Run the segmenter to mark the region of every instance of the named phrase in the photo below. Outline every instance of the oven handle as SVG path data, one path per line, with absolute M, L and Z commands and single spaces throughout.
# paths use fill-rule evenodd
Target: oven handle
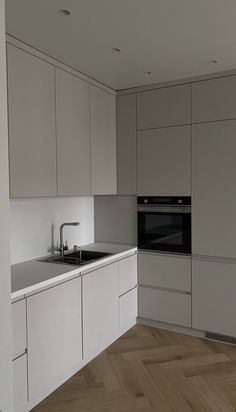
M 191 207 L 187 206 L 175 207 L 162 207 L 144 206 L 146 207 L 139 206 L 137 210 L 139 211 L 137 212 L 149 212 L 168 213 L 178 213 L 182 214 L 191 213 Z

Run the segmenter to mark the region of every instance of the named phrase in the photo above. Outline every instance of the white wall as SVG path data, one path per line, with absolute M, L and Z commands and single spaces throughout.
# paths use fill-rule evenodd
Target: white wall
M 95 196 L 94 210 L 95 214 L 95 240 L 100 241 L 116 243 L 132 244 L 137 245 L 137 207 L 136 203 L 137 201 L 136 196 Z
M 9 211 L 8 178 L 8 145 L 7 122 L 7 104 L 6 81 L 6 63 L 5 40 L 5 19 L 4 0 L 0 0 L 0 260 L 1 264 L 0 277 L 0 410 L 3 412 L 13 412 L 12 391 L 12 371 L 11 354 L 12 350 L 11 327 L 10 274 L 10 252 L 9 229 Z
M 43 256 L 51 252 L 59 244 L 59 229 L 61 222 L 80 221 L 80 227 L 69 227 L 64 229 L 64 239 L 68 241 L 68 246 L 73 248 L 74 244 L 83 245 L 94 241 L 94 199 L 91 195 L 90 197 L 58 198 L 26 199 L 10 200 L 11 228 L 11 263 L 13 264 L 35 258 Z

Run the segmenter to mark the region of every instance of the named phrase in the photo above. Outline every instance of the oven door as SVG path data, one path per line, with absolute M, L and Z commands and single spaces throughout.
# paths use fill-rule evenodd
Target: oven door
M 146 250 L 161 251 L 190 254 L 191 252 L 191 215 L 189 207 L 178 207 L 172 208 L 156 207 L 138 207 L 138 248 Z

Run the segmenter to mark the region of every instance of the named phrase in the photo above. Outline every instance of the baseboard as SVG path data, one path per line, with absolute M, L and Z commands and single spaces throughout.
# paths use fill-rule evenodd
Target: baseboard
M 139 317 L 137 319 L 137 324 L 139 324 L 165 330 L 182 334 L 184 334 L 201 338 L 206 338 L 206 334 L 205 332 L 194 329 L 166 323 Z

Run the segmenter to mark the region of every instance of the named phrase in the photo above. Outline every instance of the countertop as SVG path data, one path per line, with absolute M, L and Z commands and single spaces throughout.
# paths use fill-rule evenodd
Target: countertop
M 42 289 L 55 285 L 58 283 L 71 279 L 76 276 L 78 276 L 82 273 L 108 263 L 129 255 L 135 253 L 138 247 L 131 245 L 116 244 L 100 242 L 96 242 L 91 244 L 80 246 L 84 250 L 90 250 L 111 253 L 111 255 L 82 266 L 77 266 L 65 264 L 61 264 L 42 262 L 39 261 L 42 257 L 32 260 L 16 264 L 11 266 L 12 284 L 12 292 L 11 297 L 13 301 L 23 298 Z

